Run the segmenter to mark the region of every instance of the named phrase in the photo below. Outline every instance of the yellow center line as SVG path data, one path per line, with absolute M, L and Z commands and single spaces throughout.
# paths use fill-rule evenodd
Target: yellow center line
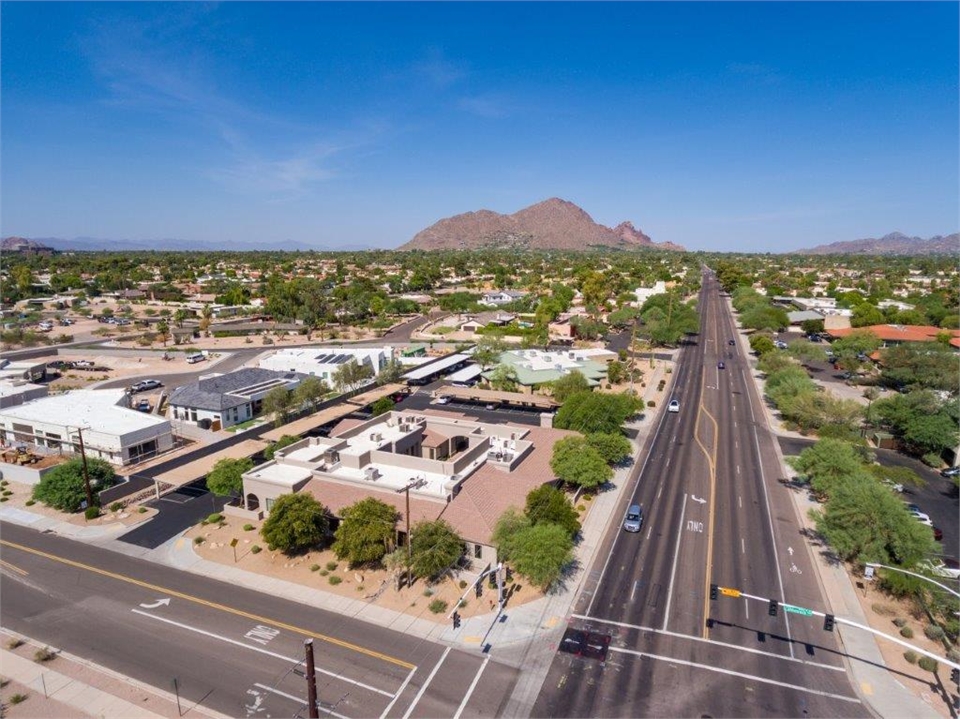
M 5 540 L 0 540 L 0 544 L 39 556 L 53 561 L 165 594 L 214 609 L 317 639 L 334 645 L 408 669 L 414 669 L 416 665 L 358 645 L 259 615 L 167 588 L 55 555 Z
M 0 568 L 5 568 L 13 571 L 25 576 L 30 573 L 4 560 L 0 560 Z

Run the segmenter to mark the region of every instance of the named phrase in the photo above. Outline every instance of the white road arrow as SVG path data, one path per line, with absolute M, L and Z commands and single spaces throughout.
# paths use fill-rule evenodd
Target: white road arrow
M 788 547 L 788 552 L 790 556 L 793 556 L 794 552 L 793 548 L 792 547 Z
M 699 498 L 694 495 L 691 495 L 691 499 L 696 502 L 697 502 L 701 504 L 707 503 L 705 498 Z
M 163 605 L 169 605 L 171 600 L 168 598 L 162 598 L 153 603 L 149 604 L 145 603 L 140 604 L 140 607 L 147 609 L 152 609 L 157 608 Z

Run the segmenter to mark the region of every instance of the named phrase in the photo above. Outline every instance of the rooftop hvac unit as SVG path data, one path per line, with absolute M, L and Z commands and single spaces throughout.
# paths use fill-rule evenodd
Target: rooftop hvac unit
M 376 480 L 379 476 L 379 470 L 375 467 L 369 466 L 365 468 L 364 473 L 365 479 L 370 480 Z

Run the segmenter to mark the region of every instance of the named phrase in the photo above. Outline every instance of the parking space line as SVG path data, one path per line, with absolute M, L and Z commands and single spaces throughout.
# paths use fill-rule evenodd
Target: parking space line
M 302 660 L 282 655 L 262 648 L 249 645 L 245 643 L 192 626 L 136 609 L 131 609 L 133 613 L 143 616 L 215 639 L 292 663 L 297 664 Z M 388 697 L 393 697 L 394 694 L 349 678 L 339 674 L 315 667 L 316 672 Z

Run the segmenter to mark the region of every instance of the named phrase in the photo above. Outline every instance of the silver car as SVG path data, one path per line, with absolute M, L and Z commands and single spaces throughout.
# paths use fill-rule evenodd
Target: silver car
M 643 518 L 642 507 L 638 505 L 631 505 L 627 511 L 623 524 L 623 529 L 628 532 L 639 532 L 641 529 Z

